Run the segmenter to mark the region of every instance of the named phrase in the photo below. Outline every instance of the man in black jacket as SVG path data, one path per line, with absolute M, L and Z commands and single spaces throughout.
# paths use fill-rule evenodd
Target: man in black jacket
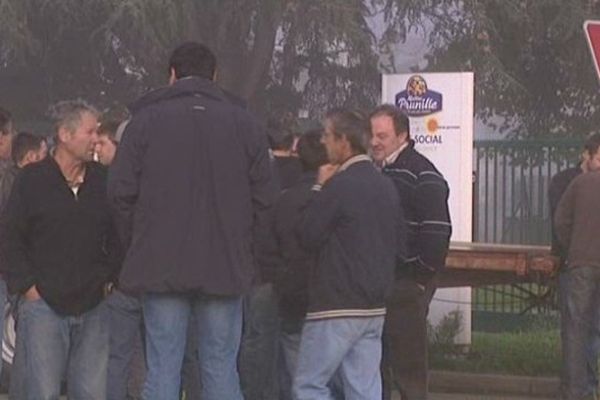
M 63 377 L 67 377 L 69 398 L 105 399 L 108 346 L 108 325 L 103 300 L 106 283 L 111 280 L 119 264 L 119 248 L 106 195 L 106 171 L 104 167 L 92 161 L 94 146 L 97 135 L 97 111 L 83 101 L 65 101 L 57 104 L 51 112 L 55 123 L 57 145 L 54 154 L 43 161 L 26 166 L 15 180 L 2 223 L 2 253 L 6 261 L 9 290 L 13 293 L 22 293 L 25 300 L 19 308 L 19 334 L 24 336 L 25 356 L 27 360 L 27 400 L 58 399 Z
M 600 338 L 595 327 L 590 328 L 588 321 L 594 320 L 595 312 L 583 311 L 587 293 L 593 293 L 592 287 L 595 281 L 594 273 L 597 268 L 589 268 L 589 265 L 574 265 L 568 266 L 567 259 L 571 264 L 575 261 L 569 253 L 569 241 L 559 241 L 555 224 L 556 214 L 562 199 L 573 181 L 584 173 L 597 171 L 600 167 L 600 134 L 592 134 L 585 142 L 581 162 L 576 166 L 562 171 L 553 176 L 549 188 L 549 200 L 552 225 L 552 250 L 553 254 L 560 257 L 561 267 L 558 276 L 558 303 L 561 316 L 561 344 L 563 359 L 561 374 L 561 392 L 565 399 L 577 398 L 597 392 L 598 382 L 598 350 L 600 346 Z M 578 203 L 577 210 L 570 210 L 572 214 L 588 211 Z M 587 218 L 588 222 L 591 226 L 592 219 Z M 598 306 L 592 302 L 594 309 Z M 584 242 L 579 239 L 580 244 Z
M 236 362 L 242 325 L 242 296 L 250 289 L 255 269 L 253 255 L 253 232 L 262 214 L 271 204 L 276 193 L 272 183 L 266 136 L 250 113 L 233 103 L 215 83 L 216 59 L 210 50 L 201 44 L 189 42 L 182 45 L 173 52 L 169 62 L 170 86 L 156 90 L 144 96 L 131 107 L 131 119 L 123 135 L 109 175 L 109 196 L 118 217 L 118 226 L 123 240 L 128 246 L 119 282 L 122 291 L 142 294 L 146 339 L 148 369 L 143 397 L 147 400 L 175 400 L 179 398 L 181 364 L 184 353 L 187 327 L 193 312 L 197 326 L 198 352 L 203 400 L 241 400 Z
M 308 297 L 307 283 L 309 270 L 314 266 L 316 260 L 313 253 L 307 251 L 300 245 L 296 231 L 304 209 L 311 197 L 311 189 L 316 179 L 319 167 L 327 163 L 327 156 L 321 140 L 321 130 L 304 133 L 300 138 L 297 145 L 298 153 L 303 172 L 297 183 L 285 190 L 275 203 L 269 214 L 269 228 L 260 245 L 260 265 L 264 268 L 270 270 L 277 299 L 279 314 L 281 323 L 278 342 L 281 362 L 278 368 L 279 386 L 279 400 L 292 400 L 291 385 L 295 370 L 301 331 L 306 312 Z
M 430 161 L 414 149 L 414 142 L 410 139 L 409 119 L 394 105 L 382 105 L 371 112 L 371 143 L 373 159 L 382 167 L 382 173 L 393 180 L 399 196 L 398 206 L 402 208 L 408 225 L 408 257 L 405 263 L 397 267 L 393 293 L 387 303 L 388 310 L 384 332 L 384 361 L 382 365 L 385 400 L 390 399 L 392 386 L 396 386 L 400 390 L 403 400 L 423 400 L 427 398 L 427 334 L 426 319 L 429 305 L 436 288 L 436 276 L 444 266 L 451 232 L 448 204 L 449 188 L 444 178 Z
M 323 140 L 330 164 L 320 168 L 311 198 L 298 229 L 301 244 L 308 250 L 316 253 L 316 265 L 309 271 L 308 290 L 308 308 L 302 334 L 293 391 L 295 400 L 309 400 L 331 398 L 329 383 L 337 372 L 346 398 L 370 400 L 381 398 L 381 381 L 379 367 L 381 359 L 381 338 L 385 312 L 385 299 L 393 279 L 394 267 L 404 258 L 405 238 L 405 224 L 395 188 L 390 180 L 377 172 L 366 152 L 366 138 L 369 126 L 366 118 L 355 112 L 335 109 L 326 116 Z

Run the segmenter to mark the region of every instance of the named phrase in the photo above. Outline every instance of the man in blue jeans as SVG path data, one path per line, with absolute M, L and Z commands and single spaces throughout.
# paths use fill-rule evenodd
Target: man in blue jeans
M 563 359 L 563 373 L 561 377 L 562 398 L 568 400 L 597 399 L 597 375 L 597 368 L 592 364 L 597 364 L 598 354 L 597 342 L 600 329 L 600 241 L 598 233 L 600 229 L 600 153 L 596 149 L 587 162 L 588 172 L 580 174 L 572 181 L 559 201 L 554 217 L 554 232 L 560 248 L 567 249 L 566 265 L 560 275 L 561 317 L 561 332 Z
M 242 400 L 236 363 L 242 326 L 242 296 L 249 291 L 254 276 L 253 233 L 276 194 L 272 181 L 266 136 L 253 117 L 232 101 L 214 81 L 216 74 L 216 58 L 208 48 L 198 43 L 188 42 L 175 49 L 169 60 L 170 85 L 147 94 L 130 107 L 132 117 L 125 130 L 109 175 L 108 191 L 116 215 L 121 238 L 128 248 L 119 280 L 120 288 L 125 292 L 142 296 L 148 370 L 143 395 L 144 400 L 178 400 L 180 391 L 181 371 L 189 322 L 195 321 L 202 400 Z
M 106 169 L 92 160 L 97 133 L 97 111 L 82 100 L 59 102 L 52 109 L 57 145 L 52 156 L 24 168 L 14 182 L 0 230 L 3 255 L 7 264 L 7 283 L 11 292 L 22 294 L 24 300 L 19 309 L 20 334 L 24 335 L 25 354 L 27 369 L 25 398 L 31 400 L 58 399 L 62 380 L 66 375 L 69 398 L 106 399 L 106 370 L 108 355 L 108 323 L 103 300 L 107 282 L 111 281 L 118 268 L 121 253 L 106 195 Z
M 391 287 L 395 266 L 403 261 L 406 245 L 406 228 L 398 202 L 398 195 L 392 182 L 377 171 L 366 153 L 369 122 L 362 114 L 346 110 L 335 110 L 326 115 L 322 139 L 330 164 L 320 167 L 311 198 L 308 203 L 298 229 L 301 244 L 317 256 L 316 265 L 309 271 L 308 286 L 308 308 L 302 332 L 293 389 L 294 400 L 330 400 L 332 396 L 329 384 L 334 376 L 340 379 L 345 398 L 360 400 L 380 400 L 382 395 L 380 365 L 382 350 L 381 340 L 385 313 L 385 298 Z

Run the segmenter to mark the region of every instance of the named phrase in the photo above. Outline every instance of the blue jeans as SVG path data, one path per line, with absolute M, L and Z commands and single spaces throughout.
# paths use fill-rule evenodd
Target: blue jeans
M 137 297 L 130 296 L 116 289 L 106 300 L 109 316 L 110 336 L 109 355 L 107 375 L 107 400 L 124 400 L 128 398 L 140 398 L 145 372 L 145 359 L 142 347 L 143 324 L 142 317 L 142 303 Z
M 384 317 L 373 317 L 369 318 L 345 318 L 310 321 L 305 322 L 302 333 L 297 367 L 293 385 L 293 392 L 294 400 L 331 400 L 333 396 L 329 387 L 330 382 L 337 374 L 342 383 L 345 400 L 380 400 L 382 396 L 382 386 L 380 370 L 382 347 L 381 339 L 384 321 Z
M 19 334 L 24 335 L 25 355 L 27 368 L 26 385 L 28 400 L 58 400 L 60 394 L 61 382 L 66 374 L 68 398 L 75 399 L 106 400 L 106 372 L 108 360 L 108 350 L 109 334 L 107 312 L 105 304 L 101 303 L 93 309 L 79 316 L 65 316 L 57 314 L 43 299 L 33 301 L 25 301 L 21 304 L 19 312 L 19 323 L 23 330 L 19 329 Z
M 561 337 L 563 353 L 563 368 L 561 376 L 561 388 L 563 399 L 568 400 L 577 400 L 591 398 L 596 395 L 598 383 L 597 369 L 598 355 L 598 340 L 600 332 L 600 267 L 564 267 L 559 276 L 559 301 L 561 316 Z
M 277 360 L 278 356 L 279 321 L 278 302 L 274 292 L 272 284 L 264 284 L 254 288 L 252 292 L 244 298 L 244 325 L 239 358 L 239 366 L 241 385 L 245 400 L 277 400 L 278 372 Z
M 186 344 L 188 325 L 193 313 L 197 327 L 197 340 L 201 385 L 201 400 L 242 400 L 237 369 L 237 357 L 241 336 L 242 314 L 242 302 L 240 297 L 193 296 L 171 294 L 148 294 L 143 297 L 143 307 L 146 336 L 146 349 L 148 369 L 143 395 L 144 400 L 178 400 L 181 386 L 181 370 Z
M 301 333 L 292 333 L 282 331 L 279 338 L 280 348 L 279 386 L 280 400 L 292 400 L 292 394 L 291 390 L 293 379 L 295 375 L 301 338 Z
M 25 326 L 19 322 L 19 311 L 24 300 L 21 295 L 16 295 L 10 299 L 16 312 L 13 311 L 13 315 L 15 319 L 15 330 L 16 334 L 15 347 L 10 373 L 9 392 L 9 400 L 21 400 L 26 398 L 26 392 L 27 384 L 26 380 L 27 374 L 27 364 L 25 338 L 26 336 L 24 332 Z
M 4 329 L 4 325 L 5 309 L 7 304 L 8 296 L 6 283 L 4 279 L 0 278 L 0 345 L 3 341 Z M 2 360 L 0 356 L 0 375 L 2 371 Z

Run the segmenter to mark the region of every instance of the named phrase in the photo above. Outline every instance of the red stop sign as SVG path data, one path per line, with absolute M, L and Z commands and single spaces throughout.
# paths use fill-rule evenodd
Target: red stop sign
M 600 56 L 600 20 L 589 20 L 584 22 L 584 29 L 587 40 L 591 51 L 594 64 L 597 73 L 600 80 L 600 68 L 599 64 Z

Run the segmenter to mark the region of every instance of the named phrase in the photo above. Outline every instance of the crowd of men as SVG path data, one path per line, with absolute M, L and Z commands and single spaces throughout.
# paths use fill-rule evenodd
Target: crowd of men
M 271 126 L 268 135 L 242 101 L 220 88 L 216 79 L 217 61 L 206 46 L 189 41 L 175 49 L 169 60 L 169 85 L 147 93 L 130 106 L 127 118 L 110 118 L 83 100 L 62 101 L 50 108 L 54 144 L 49 154 L 45 139 L 26 133 L 16 134 L 10 114 L 0 109 L 0 286 L 0 300 L 11 299 L 17 306 L 17 342 L 11 376 L 10 398 L 32 400 L 58 399 L 64 385 L 69 399 L 122 400 L 135 397 L 151 400 L 201 399 L 206 400 L 247 400 L 390 399 L 395 388 L 404 400 L 427 399 L 427 353 L 426 316 L 448 248 L 451 228 L 448 206 L 449 186 L 435 166 L 414 148 L 407 117 L 394 105 L 380 105 L 368 115 L 348 109 L 332 109 L 325 115 L 322 128 L 298 135 L 282 126 Z

